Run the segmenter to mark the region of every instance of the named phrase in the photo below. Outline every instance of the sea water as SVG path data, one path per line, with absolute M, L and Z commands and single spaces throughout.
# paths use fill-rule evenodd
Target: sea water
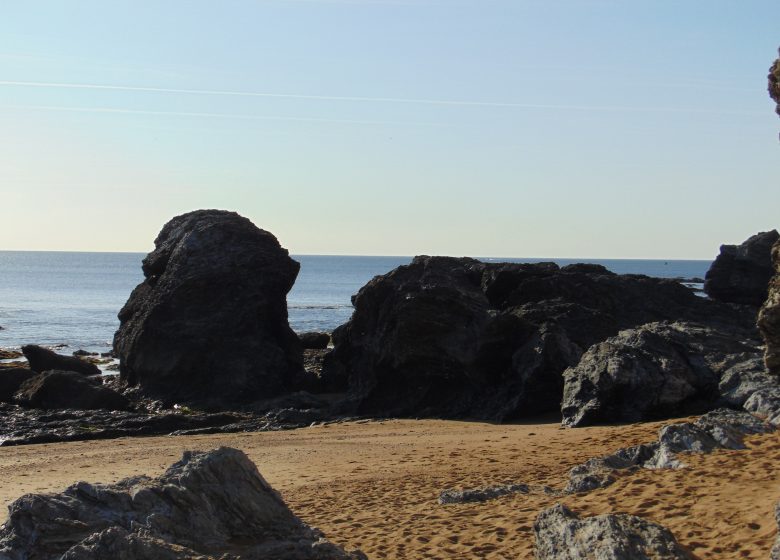
M 112 337 L 118 326 L 117 314 L 136 285 L 143 280 L 141 264 L 143 253 L 17 252 L 0 251 L 0 348 L 16 348 L 28 342 L 55 347 L 65 354 L 77 349 L 104 352 L 110 349 Z M 411 257 L 357 256 L 323 256 L 293 255 L 302 265 L 294 287 L 288 295 L 289 320 L 292 327 L 297 332 L 316 330 L 330 331 L 350 318 L 352 312 L 351 297 L 372 278 L 411 261 Z M 609 260 L 587 259 L 516 259 L 482 258 L 487 262 L 530 262 L 553 261 L 562 266 L 576 262 L 587 262 L 600 264 L 617 273 L 629 273 L 671 278 L 703 278 L 711 262 L 702 260 Z

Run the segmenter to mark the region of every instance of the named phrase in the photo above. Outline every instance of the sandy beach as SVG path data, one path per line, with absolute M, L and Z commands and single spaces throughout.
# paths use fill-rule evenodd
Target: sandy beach
M 569 468 L 589 458 L 609 453 L 617 448 L 654 440 L 661 423 L 562 430 L 554 419 L 518 425 L 495 425 L 469 422 L 401 420 L 336 424 L 279 432 L 173 437 L 137 438 L 0 448 L 0 498 L 5 505 L 23 493 L 57 491 L 78 480 L 109 483 L 134 474 L 158 475 L 187 449 L 208 449 L 224 445 L 244 450 L 297 514 L 336 543 L 359 549 L 376 559 L 533 558 L 533 521 L 540 510 L 560 500 L 582 516 L 624 511 L 664 524 L 698 558 L 767 558 L 776 533 L 773 512 L 780 493 L 780 473 L 772 467 L 780 460 L 780 433 L 750 437 L 746 451 L 721 451 L 688 458 L 689 469 L 658 471 L 642 470 L 624 475 L 610 487 L 586 495 L 557 498 L 539 495 L 513 495 L 478 504 L 438 505 L 437 496 L 445 488 L 470 488 L 516 481 L 562 487 Z

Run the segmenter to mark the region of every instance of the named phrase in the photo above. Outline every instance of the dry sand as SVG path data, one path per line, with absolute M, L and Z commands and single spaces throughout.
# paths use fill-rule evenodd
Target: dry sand
M 0 448 L 0 499 L 6 504 L 25 492 L 58 491 L 75 481 L 112 482 L 136 474 L 158 475 L 186 449 L 208 449 L 223 445 L 241 448 L 256 462 L 260 471 L 302 519 L 319 528 L 334 542 L 365 551 L 371 559 L 533 558 L 533 523 L 538 511 L 555 503 L 554 497 L 515 495 L 479 504 L 438 506 L 438 493 L 445 488 L 468 488 L 511 482 L 563 485 L 570 466 L 621 447 L 655 440 L 660 423 L 563 430 L 554 421 L 519 425 L 493 425 L 481 423 L 401 420 L 320 426 L 285 432 L 199 436 L 138 438 Z M 776 533 L 772 510 L 780 495 L 780 433 L 750 437 L 747 451 L 719 451 L 710 455 L 690 456 L 688 469 L 628 473 L 608 488 L 580 496 L 569 496 L 560 500 L 583 515 L 617 512 L 632 513 L 666 525 L 698 558 L 767 558 Z

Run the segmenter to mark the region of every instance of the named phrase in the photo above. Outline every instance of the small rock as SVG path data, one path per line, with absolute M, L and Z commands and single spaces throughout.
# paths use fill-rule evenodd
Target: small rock
M 76 372 L 85 375 L 100 375 L 101 372 L 99 368 L 76 357 L 68 356 L 64 356 L 42 347 L 35 345 L 26 345 L 21 348 L 29 363 L 29 368 L 39 373 L 51 370 L 60 370 Z
M 32 408 L 53 409 L 68 409 L 91 410 L 96 409 L 119 410 L 129 409 L 130 403 L 124 395 L 95 383 L 77 372 L 54 370 L 50 370 L 28 379 L 21 384 L 13 399 L 18 403 Z

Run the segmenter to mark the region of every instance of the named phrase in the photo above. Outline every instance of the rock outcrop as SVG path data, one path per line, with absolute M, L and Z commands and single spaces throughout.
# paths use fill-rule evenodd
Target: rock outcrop
M 603 515 L 587 518 L 581 518 L 563 505 L 558 504 L 540 513 L 534 524 L 537 560 L 687 560 L 694 558 L 678 544 L 670 531 L 659 525 L 635 516 L 620 514 Z
M 561 409 L 564 425 L 574 427 L 610 422 L 634 422 L 683 414 L 701 413 L 713 407 L 721 398 L 719 390 L 722 377 L 732 367 L 752 364 L 754 376 L 762 376 L 764 368 L 759 358 L 761 354 L 758 340 L 751 340 L 751 333 L 721 327 L 717 329 L 693 323 L 648 323 L 625 331 L 591 347 L 582 357 L 578 364 L 564 372 L 564 388 Z M 738 384 L 731 392 L 738 393 Z M 731 394 L 732 401 L 739 397 Z M 748 373 L 741 371 L 743 378 Z
M 290 391 L 303 373 L 301 349 L 297 337 L 288 324 L 286 297 L 298 273 L 299 266 L 271 233 L 258 228 L 247 219 L 230 211 L 200 210 L 173 218 L 163 228 L 155 241 L 155 248 L 143 261 L 144 282 L 136 288 L 119 314 L 120 326 L 114 338 L 114 350 L 120 361 L 120 377 L 131 386 L 138 385 L 147 393 L 171 402 L 196 402 L 222 408 Z
M 766 300 L 769 281 L 773 273 L 771 252 L 773 245 L 780 237 L 776 230 L 755 234 L 739 245 L 721 245 L 719 254 L 707 272 L 703 289 L 709 297 L 720 301 L 759 306 Z
M 353 297 L 354 312 L 350 321 L 333 332 L 334 350 L 324 359 L 323 380 L 327 386 L 349 391 L 357 412 L 376 415 L 465 416 L 503 420 L 559 409 L 563 387 L 563 370 L 578 363 L 587 348 L 625 329 L 653 321 L 680 319 L 744 329 L 756 338 L 754 313 L 702 298 L 676 281 L 633 275 L 615 275 L 601 266 L 581 264 L 560 268 L 552 263 L 530 264 L 484 263 L 468 258 L 422 257 L 385 275 L 374 278 Z
M 99 380 L 95 382 L 75 372 L 67 371 L 51 370 L 37 375 L 24 381 L 20 386 L 14 397 L 14 401 L 24 406 L 45 409 L 67 409 L 90 410 L 100 409 L 111 410 L 126 410 L 131 405 L 125 396 L 113 390 L 101 385 Z
M 765 342 L 765 364 L 768 371 L 774 376 L 780 376 L 780 241 L 777 241 L 772 250 L 772 259 L 775 273 L 769 285 L 768 297 L 759 311 L 758 320 L 758 327 Z
M 229 448 L 222 448 L 209 452 L 187 452 L 159 478 L 135 477 L 110 485 L 95 485 L 80 481 L 59 494 L 27 494 L 11 504 L 7 523 L 0 529 L 0 557 L 10 560 L 93 560 L 113 558 L 165 559 L 222 558 L 297 560 L 357 560 L 366 558 L 360 552 L 350 553 L 324 539 L 320 532 L 306 525 L 289 510 L 277 492 L 271 488 L 243 452 Z
M 0 369 L 0 402 L 8 403 L 13 402 L 14 396 L 22 384 L 26 381 L 38 375 L 31 370 L 26 368 L 9 368 L 7 369 Z
M 30 369 L 39 373 L 51 370 L 59 370 L 72 371 L 84 375 L 101 375 L 101 370 L 95 365 L 84 361 L 74 356 L 65 356 L 43 347 L 35 345 L 27 345 L 22 347 L 22 352 L 28 361 Z

